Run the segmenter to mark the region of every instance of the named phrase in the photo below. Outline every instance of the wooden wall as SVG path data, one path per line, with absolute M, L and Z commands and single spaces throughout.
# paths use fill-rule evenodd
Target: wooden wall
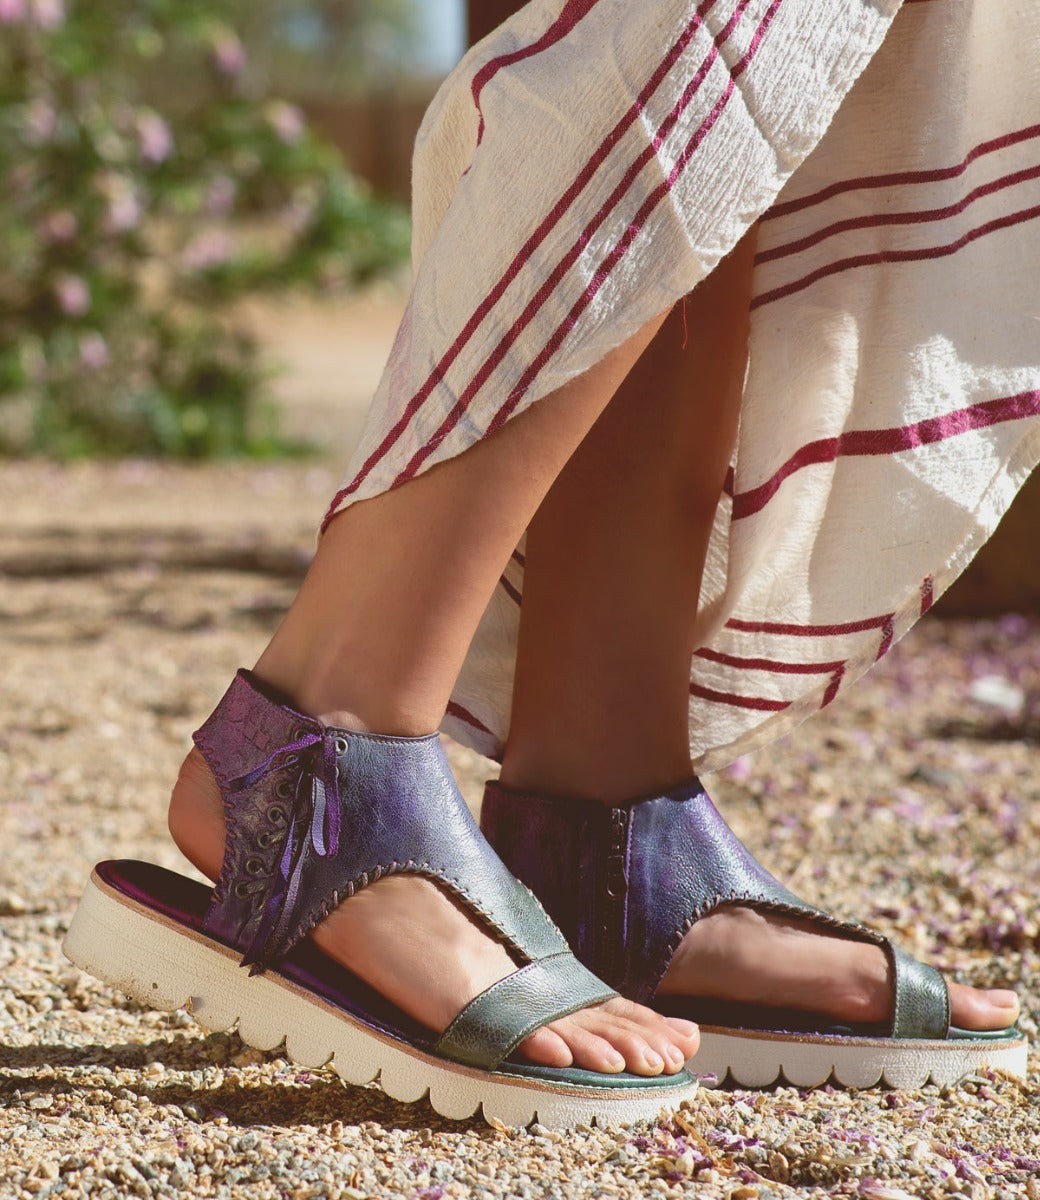
M 504 20 L 523 6 L 520 0 L 469 0 L 468 13 L 468 23 L 470 43 L 474 43 L 482 38 Z

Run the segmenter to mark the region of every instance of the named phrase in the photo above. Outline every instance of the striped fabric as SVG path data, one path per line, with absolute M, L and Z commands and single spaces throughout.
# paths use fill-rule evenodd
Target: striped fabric
M 360 446 L 330 513 L 402 483 L 468 447 L 599 359 L 700 281 L 756 219 L 761 219 L 752 312 L 751 356 L 733 471 L 719 505 L 705 582 L 691 682 L 691 738 L 699 768 L 714 769 L 830 703 L 925 612 L 988 536 L 1040 454 L 1040 0 L 535 0 L 471 52 L 441 90 L 419 133 L 415 167 L 414 290 Z M 488 609 L 455 692 L 446 729 L 478 750 L 495 755 L 506 735 L 523 578 L 522 545 Z

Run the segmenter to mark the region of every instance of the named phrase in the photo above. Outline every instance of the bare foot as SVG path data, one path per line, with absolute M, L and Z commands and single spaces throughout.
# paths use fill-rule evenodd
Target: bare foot
M 430 881 L 399 875 L 378 881 L 340 906 L 311 935 L 316 944 L 337 961 L 345 965 L 409 1015 L 434 1031 L 443 1030 L 466 1004 L 486 988 L 514 971 L 516 966 L 504 948 L 490 939 L 471 918 Z M 616 999 L 558 1020 L 529 1036 L 519 1049 L 533 1063 L 558 1067 L 575 1066 L 607 1073 L 625 1071 L 646 1076 L 677 1072 L 698 1047 L 698 1034 L 691 1022 L 664 1018 L 625 999 Z M 169 820 L 171 834 L 185 856 L 210 879 L 216 879 L 222 862 L 225 828 L 223 808 L 216 782 L 198 751 L 193 749 L 183 764 L 171 800 Z
M 892 1012 L 892 988 L 886 956 L 882 948 L 824 931 L 806 921 L 757 912 L 732 905 L 697 921 L 679 947 L 658 991 L 662 994 L 699 996 L 807 1010 L 858 1023 L 884 1022 Z M 960 1028 L 979 1031 L 1002 1030 L 1016 1023 L 1020 1004 L 1013 991 L 977 989 L 950 983 L 952 1024 Z

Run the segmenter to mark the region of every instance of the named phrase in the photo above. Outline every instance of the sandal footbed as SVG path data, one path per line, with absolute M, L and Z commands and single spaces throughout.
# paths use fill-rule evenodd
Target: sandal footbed
M 799 1009 L 676 995 L 655 997 L 651 1005 L 662 1014 L 692 1021 L 702 1026 L 775 1034 L 805 1034 L 832 1037 L 887 1039 L 898 1045 L 901 1040 L 891 1038 L 888 1023 L 864 1023 L 842 1022 L 825 1014 Z M 1018 1041 L 1023 1035 L 1016 1026 L 992 1031 L 974 1031 L 951 1027 L 945 1040 L 985 1042 Z
M 333 960 L 310 942 L 302 942 L 273 971 L 349 1015 L 355 1021 L 436 1058 L 437 1035 L 400 1010 L 345 967 Z M 96 873 L 105 884 L 131 901 L 194 933 L 222 945 L 228 945 L 200 931 L 211 896 L 211 888 L 157 865 L 135 860 L 111 860 L 97 864 Z M 673 1089 L 683 1082 L 683 1075 L 647 1077 L 625 1073 L 607 1074 L 575 1068 L 556 1068 L 532 1064 L 513 1057 L 490 1073 L 585 1088 L 618 1090 L 656 1088 Z

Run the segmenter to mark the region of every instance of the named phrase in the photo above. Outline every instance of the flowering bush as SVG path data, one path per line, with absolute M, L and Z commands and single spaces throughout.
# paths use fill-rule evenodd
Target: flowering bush
M 323 287 L 355 282 L 402 260 L 408 240 L 403 214 L 372 200 L 329 150 L 310 133 L 296 107 L 260 94 L 248 70 L 246 49 L 226 19 L 233 4 L 212 0 L 0 0 L 0 351 L 0 451 L 63 455 L 153 453 L 189 456 L 282 449 L 271 425 L 259 428 L 265 374 L 250 338 L 233 319 L 229 302 L 260 289 L 302 284 Z

